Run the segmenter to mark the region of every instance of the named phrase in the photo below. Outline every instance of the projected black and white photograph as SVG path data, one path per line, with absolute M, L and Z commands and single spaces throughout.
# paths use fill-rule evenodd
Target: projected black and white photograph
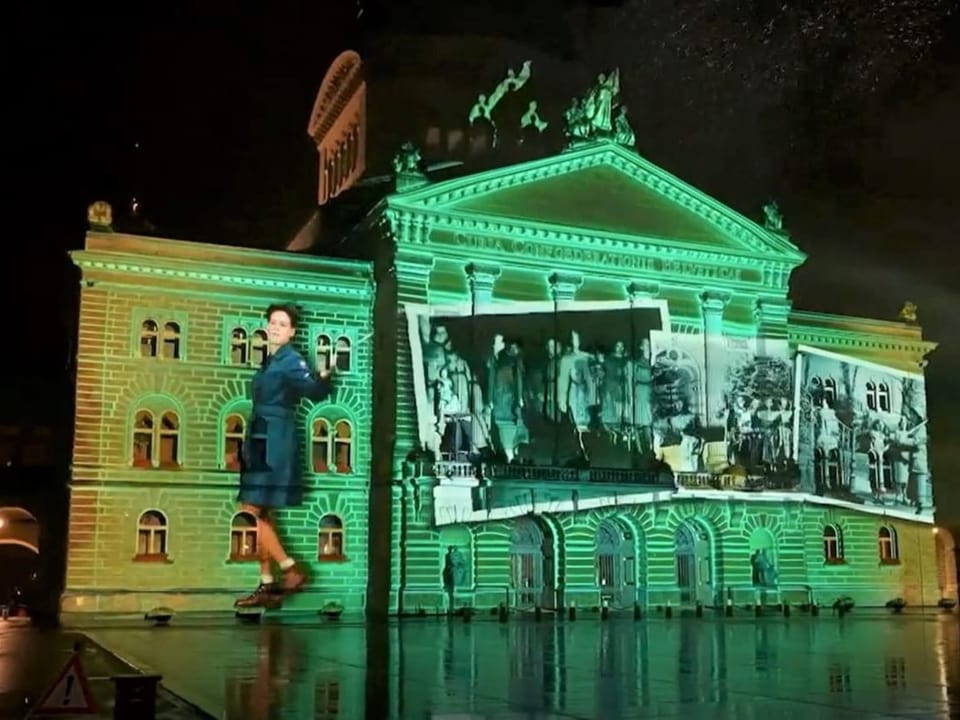
M 798 393 L 800 416 L 798 429 L 803 485 L 805 491 L 865 505 L 912 511 L 931 520 L 933 515 L 931 474 L 928 462 L 928 440 L 925 384 L 923 376 L 810 348 L 801 348 L 799 355 L 802 383 Z
M 653 455 L 653 380 L 650 333 L 662 327 L 659 307 L 619 308 L 472 315 L 427 313 L 411 316 L 411 344 L 415 363 L 420 362 L 420 376 L 415 384 L 422 443 L 440 459 L 465 461 L 480 458 L 509 463 L 574 467 L 631 468 L 642 467 Z

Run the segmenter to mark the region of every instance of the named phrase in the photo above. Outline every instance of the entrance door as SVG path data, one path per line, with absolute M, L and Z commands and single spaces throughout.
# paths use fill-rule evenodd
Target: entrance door
M 511 539 L 511 581 L 515 608 L 532 608 L 542 604 L 547 589 L 544 582 L 545 559 L 543 551 L 544 537 L 536 523 L 528 519 L 521 519 L 515 527 Z
M 636 596 L 636 562 L 632 534 L 626 531 L 615 521 L 609 519 L 603 521 L 597 529 L 596 562 L 597 583 L 602 601 L 607 601 L 611 607 L 633 606 Z
M 705 605 L 712 604 L 712 563 L 709 539 L 706 533 L 692 523 L 681 524 L 676 533 L 676 560 L 677 582 L 680 592 L 680 603 L 685 604 L 701 603 Z

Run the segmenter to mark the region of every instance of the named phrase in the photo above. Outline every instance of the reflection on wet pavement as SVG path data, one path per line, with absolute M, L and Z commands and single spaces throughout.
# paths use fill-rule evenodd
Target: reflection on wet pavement
M 369 628 L 345 623 L 305 622 L 282 616 L 260 625 L 240 625 L 224 620 L 182 620 L 165 629 L 103 622 L 89 632 L 92 638 L 129 660 L 162 672 L 166 686 L 218 718 L 256 720 L 270 718 L 471 720 L 513 718 L 628 718 L 739 719 L 921 718 L 931 720 L 960 717 L 960 622 L 956 616 L 863 616 L 842 618 L 687 619 L 553 622 L 513 619 L 507 624 L 422 619 Z

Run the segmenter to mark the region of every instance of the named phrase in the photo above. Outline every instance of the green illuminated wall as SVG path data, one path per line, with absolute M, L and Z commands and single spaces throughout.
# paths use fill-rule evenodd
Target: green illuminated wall
M 230 609 L 233 598 L 257 585 L 257 559 L 232 552 L 232 541 L 243 538 L 243 525 L 235 527 L 237 473 L 231 455 L 226 419 L 249 413 L 248 385 L 256 363 L 256 331 L 264 326 L 263 311 L 270 302 L 292 300 L 304 307 L 304 324 L 297 341 L 300 349 L 313 363 L 321 336 L 349 341 L 350 368 L 342 373 L 335 397 L 317 406 L 301 406 L 307 497 L 303 506 L 280 513 L 281 527 L 291 554 L 311 565 L 315 579 L 310 591 L 288 602 L 293 607 L 318 607 L 331 599 L 355 609 L 363 606 L 368 571 L 367 533 L 372 352 L 369 345 L 373 291 L 369 265 L 104 233 L 89 233 L 85 250 L 72 254 L 82 273 L 75 439 L 71 486 L 70 541 L 66 591 L 61 605 L 65 611 L 142 611 L 161 604 L 180 609 Z M 315 472 L 312 466 L 310 433 L 316 418 L 351 423 L 352 462 L 338 471 Z M 325 515 L 341 521 L 345 547 L 342 557 L 318 557 L 319 523 Z M 155 428 L 138 434 L 135 419 L 144 412 L 152 413 Z M 139 527 L 144 512 L 159 513 L 165 525 Z M 144 323 L 156 323 L 160 337 L 142 339 Z M 160 427 L 166 413 L 175 413 L 176 427 Z M 234 342 L 234 332 L 245 331 L 248 343 Z M 144 451 L 145 435 L 153 447 Z

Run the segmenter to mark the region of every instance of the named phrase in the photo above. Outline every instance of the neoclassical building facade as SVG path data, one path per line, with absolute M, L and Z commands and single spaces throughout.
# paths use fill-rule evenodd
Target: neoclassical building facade
M 397 156 L 394 190 L 333 245 L 304 252 L 267 252 L 114 233 L 101 211 L 74 261 L 82 273 L 76 412 L 65 611 L 142 611 L 161 604 L 181 609 L 224 609 L 256 580 L 256 528 L 235 504 L 239 449 L 249 408 L 247 383 L 266 353 L 263 310 L 273 300 L 294 300 L 304 307 L 306 323 L 296 342 L 317 368 L 336 365 L 340 379 L 333 399 L 301 408 L 305 503 L 282 518 L 295 554 L 313 564 L 315 583 L 288 607 L 312 611 L 330 602 L 378 616 L 460 606 L 555 610 L 575 606 L 620 608 L 768 603 L 829 604 L 843 596 L 867 606 L 902 598 L 910 605 L 932 605 L 957 593 L 953 538 L 937 527 L 927 440 L 925 362 L 932 349 L 908 306 L 895 322 L 812 313 L 792 307 L 789 276 L 805 260 L 772 204 L 760 223 L 730 209 L 640 156 L 622 136 L 581 138 L 563 153 L 442 181 L 430 181 L 413 147 Z

